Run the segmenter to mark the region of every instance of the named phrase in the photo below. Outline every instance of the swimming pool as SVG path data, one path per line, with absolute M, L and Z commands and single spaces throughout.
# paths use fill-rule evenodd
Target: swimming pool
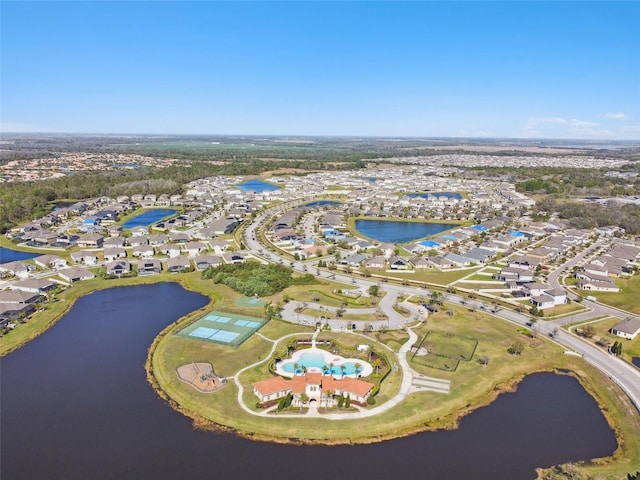
M 330 374 L 338 378 L 345 376 L 352 377 L 367 376 L 371 374 L 373 369 L 369 363 L 363 360 L 350 358 L 348 359 L 317 348 L 311 348 L 295 352 L 290 360 L 287 360 L 277 365 L 277 369 L 280 374 L 287 376 L 303 373 L 303 367 L 305 367 L 307 372 L 313 373 L 316 372 Z M 345 367 L 343 372 L 342 367 Z

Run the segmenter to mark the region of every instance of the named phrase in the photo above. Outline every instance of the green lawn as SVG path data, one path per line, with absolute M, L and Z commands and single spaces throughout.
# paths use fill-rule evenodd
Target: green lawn
M 607 318 L 594 322 L 587 322 L 583 324 L 575 326 L 574 332 L 582 326 L 582 327 L 590 325 L 594 328 L 594 336 L 587 341 L 596 345 L 600 339 L 612 345 L 615 341 L 621 341 L 623 346 L 623 352 L 622 356 L 626 361 L 631 362 L 631 357 L 637 356 L 640 357 L 640 335 L 633 340 L 626 339 L 612 335 L 609 331 L 614 325 L 621 321 L 619 318 Z
M 625 279 L 616 279 L 616 283 L 620 288 L 620 292 L 616 293 L 610 292 L 592 292 L 578 291 L 581 295 L 586 295 L 590 294 L 596 297 L 598 301 L 620 309 L 635 313 L 640 315 L 640 301 L 638 300 L 640 296 L 640 275 L 636 275 Z
M 442 272 L 434 269 L 428 269 L 418 270 L 414 273 L 390 272 L 379 269 L 369 269 L 372 275 L 386 276 L 393 279 L 412 281 L 446 286 L 447 285 L 455 282 L 477 270 L 477 269 L 467 269 L 463 270 Z

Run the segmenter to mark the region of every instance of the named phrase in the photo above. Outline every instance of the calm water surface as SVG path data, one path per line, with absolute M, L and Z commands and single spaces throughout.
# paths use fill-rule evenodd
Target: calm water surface
M 146 226 L 151 225 L 158 222 L 164 218 L 168 217 L 176 213 L 176 209 L 151 209 L 143 213 L 132 218 L 123 224 L 123 229 L 131 229 L 138 226 Z
M 410 198 L 423 198 L 427 199 L 437 197 L 435 198 L 443 197 L 451 199 L 455 199 L 459 200 L 462 199 L 462 195 L 458 193 L 452 192 L 426 192 L 424 193 L 417 193 L 407 194 L 406 196 Z
M 278 190 L 280 187 L 267 182 L 262 181 L 257 179 L 254 179 L 245 181 L 235 186 L 240 189 L 244 191 L 251 191 L 260 193 L 266 191 L 271 191 Z
M 496 402 L 464 418 L 458 430 L 425 433 L 372 445 L 331 447 L 279 445 L 249 441 L 226 434 L 193 430 L 191 422 L 165 405 L 147 384 L 143 367 L 148 346 L 161 329 L 187 312 L 206 305 L 206 299 L 173 283 L 111 289 L 92 294 L 79 300 L 70 312 L 50 330 L 2 360 L 1 479 L 65 480 L 108 479 L 282 479 L 290 472 L 305 472 L 294 477 L 314 480 L 416 478 L 424 479 L 529 480 L 535 477 L 534 468 L 610 454 L 616 447 L 615 439 L 594 401 L 572 377 L 541 373 L 525 378 L 517 392 L 500 396 Z
M 15 261 L 24 260 L 36 257 L 42 255 L 41 253 L 34 253 L 18 251 L 3 247 L 0 247 L 0 264 Z
M 328 200 L 318 200 L 320 201 L 316 201 L 305 204 L 304 206 L 309 207 L 333 206 L 341 205 L 341 202 L 332 201 Z
M 408 242 L 440 233 L 456 226 L 451 224 L 429 223 L 398 221 L 363 220 L 356 220 L 355 225 L 356 230 L 367 237 L 383 242 L 401 243 Z

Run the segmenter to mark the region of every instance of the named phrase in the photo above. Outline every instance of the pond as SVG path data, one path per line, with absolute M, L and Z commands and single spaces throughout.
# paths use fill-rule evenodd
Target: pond
M 464 417 L 458 430 L 430 432 L 370 445 L 320 446 L 300 446 L 255 442 L 229 434 L 194 429 L 191 420 L 168 407 L 147 384 L 144 366 L 148 348 L 159 331 L 179 317 L 208 303 L 204 296 L 187 291 L 175 283 L 115 288 L 94 293 L 79 299 L 70 311 L 54 327 L 2 360 L 0 425 L 3 437 L 0 446 L 3 478 L 29 480 L 144 479 L 167 479 L 186 478 L 193 480 L 220 478 L 277 480 L 292 472 L 303 472 L 306 480 L 327 480 L 328 468 L 340 478 L 365 478 L 371 480 L 395 478 L 496 480 L 532 480 L 536 467 L 609 455 L 616 449 L 616 440 L 595 402 L 574 378 L 565 375 L 537 374 L 525 378 L 516 392 L 502 395 L 492 404 Z
M 131 229 L 138 226 L 148 226 L 156 223 L 163 219 L 171 216 L 175 214 L 177 210 L 173 209 L 164 208 L 160 209 L 152 209 L 148 210 L 143 213 L 132 218 L 123 224 L 123 229 Z
M 372 220 L 361 219 L 355 221 L 355 227 L 358 232 L 365 236 L 381 242 L 401 243 L 410 242 L 422 238 L 437 234 L 457 226 L 450 224 L 401 221 L 394 221 Z
M 326 200 L 320 200 L 308 203 L 307 203 L 303 206 L 308 207 L 315 207 L 332 206 L 336 206 L 341 205 L 341 202 Z
M 252 180 L 247 180 L 235 186 L 244 191 L 248 191 L 260 193 L 267 191 L 274 191 L 280 189 L 280 187 L 276 185 L 257 179 L 250 179 Z
M 11 249 L 10 248 L 0 247 L 0 264 L 14 261 L 25 260 L 33 258 L 42 255 L 41 253 L 24 252 Z
M 462 199 L 462 195 L 458 193 L 452 192 L 426 192 L 422 193 L 413 193 L 405 195 L 410 198 L 440 199 L 442 198 L 451 199 L 455 199 L 460 200 Z

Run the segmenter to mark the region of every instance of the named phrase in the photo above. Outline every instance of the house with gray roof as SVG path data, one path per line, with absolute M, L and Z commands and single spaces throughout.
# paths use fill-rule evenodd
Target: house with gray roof
M 629 317 L 616 324 L 611 330 L 612 335 L 628 339 L 629 340 L 634 340 L 640 333 L 640 318 L 635 318 Z

